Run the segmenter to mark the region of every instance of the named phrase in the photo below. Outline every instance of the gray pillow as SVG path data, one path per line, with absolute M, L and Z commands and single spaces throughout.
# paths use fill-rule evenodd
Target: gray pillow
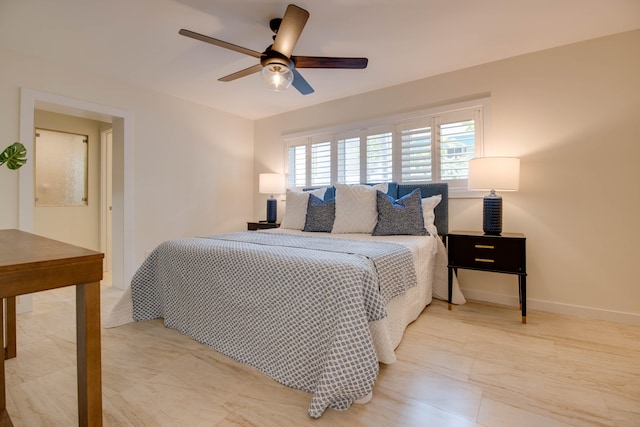
M 335 199 L 325 201 L 310 193 L 307 207 L 307 211 L 305 225 L 302 231 L 309 232 L 331 232 L 335 217 Z
M 421 203 L 421 191 L 417 189 L 397 200 L 377 190 L 377 199 L 378 221 L 373 231 L 372 235 L 376 236 L 391 235 L 426 235 L 430 234 L 425 229 Z

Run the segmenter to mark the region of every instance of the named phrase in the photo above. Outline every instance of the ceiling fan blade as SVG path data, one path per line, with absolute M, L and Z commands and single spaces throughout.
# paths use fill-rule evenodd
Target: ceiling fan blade
M 258 58 L 262 57 L 262 53 L 246 48 L 239 46 L 223 41 L 185 29 L 179 30 L 179 34 L 188 37 L 208 43 L 224 48 Z
M 218 79 L 219 81 L 226 82 L 232 81 L 261 71 L 263 67 L 260 63 L 253 66 L 239 71 L 229 75 L 223 77 Z
M 287 57 L 290 57 L 304 27 L 309 17 L 309 13 L 305 10 L 290 3 L 287 8 L 275 38 L 272 49 Z
M 367 67 L 368 63 L 368 58 L 355 58 L 333 57 L 321 57 L 299 56 L 292 56 L 291 58 L 294 62 L 296 68 L 328 68 L 351 69 L 363 69 Z
M 302 95 L 306 95 L 310 94 L 314 92 L 314 90 L 298 71 L 294 67 L 293 71 L 294 77 L 292 84 Z

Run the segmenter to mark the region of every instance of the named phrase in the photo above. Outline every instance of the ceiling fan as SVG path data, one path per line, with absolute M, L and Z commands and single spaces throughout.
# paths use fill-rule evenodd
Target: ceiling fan
M 275 18 L 270 21 L 270 28 L 275 33 L 272 45 L 268 46 L 264 52 L 259 52 L 220 40 L 185 29 L 180 30 L 178 34 L 261 59 L 260 63 L 248 68 L 220 78 L 219 81 L 227 82 L 259 72 L 269 87 L 275 90 L 283 90 L 292 85 L 303 95 L 314 93 L 313 89 L 297 70 L 299 68 L 365 69 L 368 63 L 368 58 L 320 57 L 291 55 L 309 16 L 309 12 L 290 3 L 287 8 L 283 18 Z

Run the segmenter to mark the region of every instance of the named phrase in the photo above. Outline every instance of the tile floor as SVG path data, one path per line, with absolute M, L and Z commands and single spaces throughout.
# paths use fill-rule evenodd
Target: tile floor
M 517 308 L 469 302 L 449 312 L 442 301 L 434 301 L 408 329 L 397 351 L 398 362 L 382 366 L 372 401 L 364 405 L 355 404 L 347 411 L 328 410 L 319 421 L 307 417 L 308 394 L 281 385 L 252 368 L 240 364 L 162 325 L 161 320 L 131 324 L 102 330 L 104 425 L 111 426 L 435 426 L 537 427 L 542 426 L 640 426 L 640 327 L 529 310 L 527 326 L 521 324 Z M 77 426 L 74 297 L 74 288 L 65 288 L 34 295 L 34 312 L 18 315 L 18 358 L 6 361 L 7 407 L 15 426 Z M 102 288 L 102 317 L 104 321 L 122 292 L 105 284 Z

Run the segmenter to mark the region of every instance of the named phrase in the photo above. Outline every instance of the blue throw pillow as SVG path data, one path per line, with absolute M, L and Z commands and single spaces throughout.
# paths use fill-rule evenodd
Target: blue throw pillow
M 307 211 L 305 225 L 302 231 L 309 232 L 331 232 L 335 217 L 335 199 L 325 201 L 312 194 L 310 194 L 307 207 Z
M 425 229 L 421 203 L 421 193 L 418 188 L 407 195 L 397 200 L 377 190 L 377 199 L 378 221 L 373 231 L 372 235 L 376 236 L 391 235 L 428 235 L 427 229 Z

